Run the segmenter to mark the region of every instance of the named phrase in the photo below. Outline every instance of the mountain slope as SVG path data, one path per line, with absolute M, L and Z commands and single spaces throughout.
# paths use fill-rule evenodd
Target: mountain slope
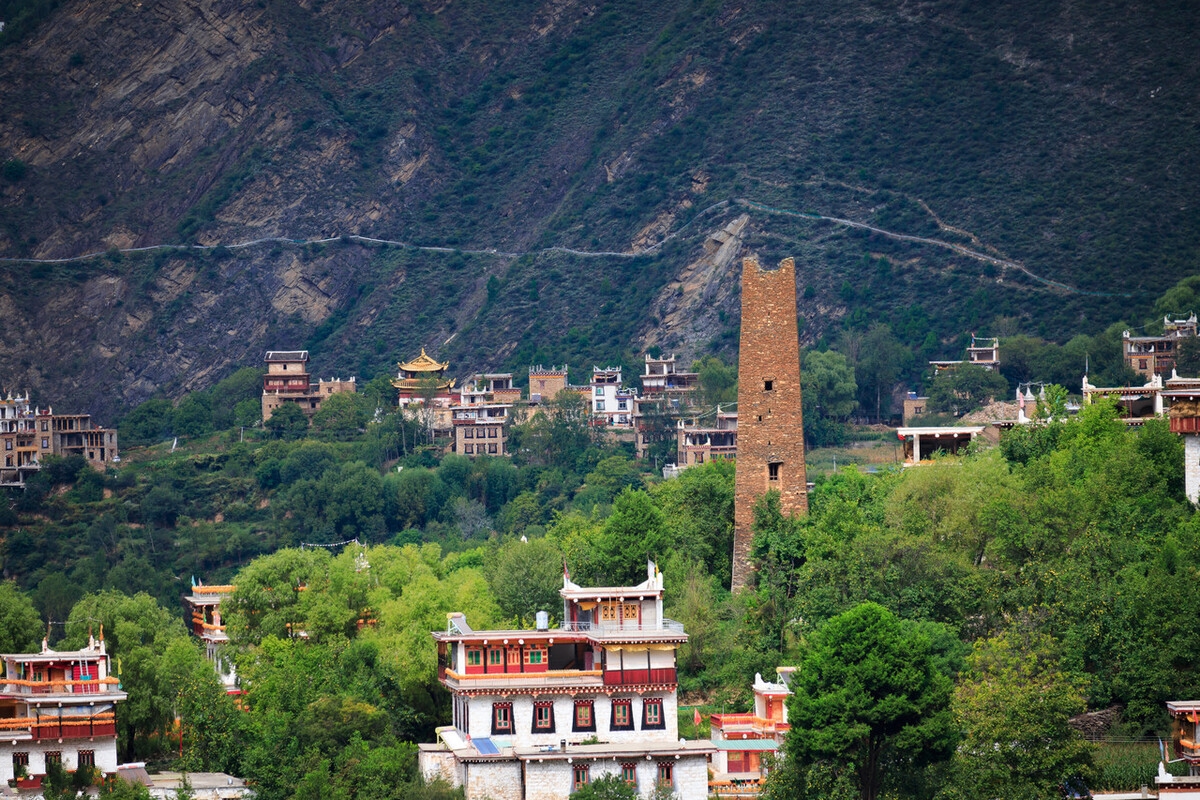
M 456 369 L 629 359 L 640 342 L 692 353 L 732 347 L 737 307 L 736 270 L 716 269 L 693 296 L 707 237 L 749 214 L 725 264 L 750 251 L 768 261 L 797 256 L 806 339 L 884 319 L 914 344 L 933 334 L 951 354 L 967 329 L 987 334 L 998 317 L 1012 317 L 1019 329 L 1059 339 L 1144 315 L 1154 296 L 1194 268 L 1200 221 L 1191 199 L 1197 176 L 1196 19 L 1185 4 L 1116 3 L 784 2 L 459 2 L 342 4 L 264 0 L 253 5 L 207 0 L 104 4 L 66 1 L 36 29 L 0 50 L 0 162 L 0 256 L 46 258 L 166 243 L 224 245 L 267 237 L 303 240 L 349 234 L 487 253 L 474 255 L 337 241 L 315 247 L 273 243 L 229 251 L 157 251 L 50 265 L 8 261 L 0 278 L 0 382 L 110 415 L 152 393 L 198 388 L 272 347 L 309 346 L 321 373 L 375 375 L 423 345 L 453 360 Z M 944 249 L 785 212 L 814 212 L 910 236 L 935 238 L 1022 265 L 1029 272 Z M 551 247 L 629 254 L 584 258 Z

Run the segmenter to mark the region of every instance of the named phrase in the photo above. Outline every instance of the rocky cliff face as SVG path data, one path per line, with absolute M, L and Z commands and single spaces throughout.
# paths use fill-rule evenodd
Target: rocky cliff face
M 748 3 L 737 0 L 603 6 L 572 0 L 323 3 L 319 0 L 150 0 L 121 4 L 68 0 L 40 27 L 0 52 L 0 257 L 54 259 L 110 251 L 102 258 L 60 263 L 0 262 L 0 385 L 31 386 L 45 399 L 110 415 L 156 391 L 177 395 L 258 359 L 267 348 L 309 346 L 321 373 L 374 375 L 424 344 L 462 368 L 520 368 L 530 361 L 634 360 L 637 347 L 658 346 L 689 355 L 732 347 L 737 305 L 736 258 L 745 252 L 797 257 L 806 339 L 837 327 L 886 320 L 908 335 L 951 341 L 965 330 L 985 331 L 996 315 L 1017 317 L 1026 330 L 1061 336 L 1135 314 L 1192 265 L 1200 219 L 1191 211 L 1198 132 L 1193 18 L 1166 7 L 1052 3 L 973 9 L 950 3 Z M 227 245 L 270 237 L 305 240 L 348 234 L 446 249 L 427 251 L 336 240 L 318 247 L 272 242 L 242 249 L 118 254 L 113 249 L 165 244 Z M 937 238 L 1014 260 L 1049 283 L 955 252 L 802 216 L 811 210 L 906 235 Z

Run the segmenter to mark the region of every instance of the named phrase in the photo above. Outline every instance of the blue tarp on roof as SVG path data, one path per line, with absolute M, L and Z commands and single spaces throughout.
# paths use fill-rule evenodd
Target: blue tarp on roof
M 747 751 L 773 751 L 778 749 L 778 744 L 772 739 L 747 739 L 743 740 L 729 740 L 713 741 L 712 744 L 720 750 Z

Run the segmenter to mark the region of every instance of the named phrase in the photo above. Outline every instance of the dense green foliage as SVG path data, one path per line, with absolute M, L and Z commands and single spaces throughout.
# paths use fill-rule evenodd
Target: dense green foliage
M 1146 316 L 1163 289 L 1193 270 L 1197 224 L 1187 188 L 1196 184 L 1195 18 L 1176 4 L 1153 4 L 1131 15 L 1120 2 L 1016 4 L 849 2 L 739 4 L 717 0 L 618 4 L 599 11 L 573 3 L 549 15 L 543 3 L 472 0 L 436 8 L 368 3 L 348 14 L 277 0 L 238 6 L 220 25 L 175 3 L 153 15 L 135 4 L 99 5 L 68 14 L 53 0 L 10 0 L 0 6 L 5 23 L 3 106 L 13 111 L 0 143 L 0 252 L 53 258 L 108 251 L 92 261 L 14 266 L 0 273 L 0 286 L 30 330 L 2 366 L 19 384 L 37 363 L 47 392 L 108 416 L 157 389 L 176 400 L 204 373 L 225 374 L 276 347 L 308 347 L 315 372 L 377 377 L 425 344 L 463 368 L 520 369 L 532 363 L 637 363 L 640 335 L 662 325 L 661 348 L 698 356 L 733 352 L 737 291 L 714 291 L 715 313 L 694 327 L 669 314 L 679 273 L 702 253 L 706 236 L 744 212 L 751 215 L 742 249 L 770 261 L 793 254 L 804 268 L 800 298 L 805 338 L 813 344 L 885 324 L 916 363 L 960 355 L 968 332 L 1066 341 Z M 41 301 L 101 277 L 113 279 L 114 293 L 68 323 L 46 313 Z M 249 248 L 121 253 L 109 246 L 128 235 L 142 245 L 285 238 Z M 75 348 L 44 347 L 36 324 L 72 326 L 74 340 L 121 352 L 121 358 L 84 359 Z M 856 376 L 863 413 L 884 415 L 886 368 Z M 816 219 L 810 211 L 975 250 L 998 261 Z M 169 77 L 184 71 L 213 93 L 187 104 Z M 446 249 L 421 250 L 341 238 L 356 234 Z M 1067 374 L 1031 376 L 1075 388 L 1083 353 Z M 1191 291 L 1173 294 L 1167 314 L 1187 313 Z M 621 254 L 583 259 L 552 246 Z M 188 342 L 189 356 L 177 359 L 172 342 Z M 730 286 L 731 270 L 703 290 Z
M 800 665 L 788 759 L 772 780 L 774 797 L 1037 796 L 1067 774 L 1142 775 L 1146 767 L 1097 758 L 1095 767 L 1065 718 L 1081 709 L 1122 705 L 1125 733 L 1162 731 L 1164 700 L 1200 692 L 1200 673 L 1191 657 L 1199 632 L 1200 527 L 1182 494 L 1182 446 L 1161 419 L 1127 429 L 1112 406 L 1101 402 L 1066 420 L 1061 390 L 1048 388 L 1042 425 L 1017 427 L 1000 444 L 902 472 L 818 476 L 806 518 L 785 517 L 772 493 L 758 503 L 752 591 L 729 594 L 734 464 L 717 460 L 663 481 L 591 431 L 577 402 L 562 399 L 512 430 L 513 460 L 434 455 L 419 422 L 392 411 L 297 430 L 292 438 L 235 429 L 128 452 L 120 470 L 100 475 L 77 459 L 50 459 L 9 511 L 2 557 L 15 582 L 0 587 L 0 629 L 15 650 L 34 646 L 49 618 L 51 638 L 77 645 L 101 624 L 130 699 L 117 710 L 124 756 L 166 758 L 182 734 L 185 769 L 223 769 L 254 777 L 264 798 L 446 796 L 447 788 L 419 786 L 412 742 L 429 741 L 448 713 L 428 632 L 441 628 L 449 611 L 464 611 L 474 627 L 527 624 L 539 610 L 557 615 L 563 566 L 581 584 L 637 583 L 652 558 L 666 576 L 665 611 L 690 633 L 679 653 L 680 688 L 714 706 L 744 704 L 751 677 L 787 663 Z M 245 695 L 239 712 L 171 609 L 192 576 L 239 586 L 224 610 Z M 849 360 L 834 352 L 819 355 L 827 390 L 850 408 Z M 1047 743 L 999 758 L 995 750 L 1022 741 Z M 730 390 L 714 377 L 711 392 Z

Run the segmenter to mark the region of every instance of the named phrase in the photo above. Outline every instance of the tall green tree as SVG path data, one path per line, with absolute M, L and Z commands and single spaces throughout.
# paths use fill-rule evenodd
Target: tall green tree
M 9 653 L 36 652 L 38 645 L 45 631 L 42 621 L 29 596 L 22 592 L 13 580 L 0 582 L 0 652 Z
M 1037 800 L 1057 795 L 1057 785 L 1065 778 L 1086 774 L 1090 765 L 1090 747 L 1069 724 L 1069 718 L 1087 709 L 1080 684 L 1060 669 L 1054 644 L 1046 635 L 1035 632 L 1011 632 L 977 642 L 953 699 L 955 721 L 965 735 L 953 758 L 952 797 L 1002 797 L 1008 800 Z
M 916 627 L 904 622 L 878 604 L 865 603 L 832 619 L 815 634 L 792 687 L 794 694 L 789 703 L 791 729 L 784 745 L 792 768 L 803 770 L 824 762 L 852 781 L 861 800 L 874 800 L 882 793 L 885 781 L 896 781 L 930 761 L 949 757 L 955 744 L 949 707 L 952 681 L 936 667 L 929 638 Z
M 131 597 L 116 591 L 108 590 L 83 597 L 72 610 L 66 626 L 68 646 L 75 648 L 83 646 L 90 630 L 98 637 L 101 625 L 115 670 L 129 698 L 116 706 L 116 714 L 123 760 L 137 760 L 136 754 L 149 752 L 151 736 L 161 730 L 173 719 L 176 708 L 178 688 L 170 681 L 163 657 L 178 643 L 190 654 L 192 662 L 204 659 L 197 646 L 189 637 L 179 617 L 163 608 L 148 594 L 140 593 Z M 184 658 L 185 650 L 175 650 L 174 660 Z
M 875 421 L 881 420 L 884 414 L 891 412 L 891 392 L 899 377 L 911 365 L 912 353 L 898 341 L 887 324 L 877 323 L 871 327 L 861 339 L 857 360 L 849 356 L 854 363 L 859 402 L 865 408 L 873 409 Z
M 505 617 L 517 620 L 517 627 L 523 627 L 532 622 L 537 611 L 547 611 L 557 615 L 562 606 L 558 591 L 563 584 L 562 554 L 552 540 L 543 537 L 528 541 L 510 540 L 498 548 L 485 563 L 485 573 L 496 601 Z
M 856 397 L 857 391 L 853 368 L 843 354 L 833 351 L 805 350 L 802 355 L 802 371 L 804 432 L 809 446 L 820 446 L 837 443 L 843 439 L 843 423 L 848 420 L 858 404 Z
M 964 363 L 937 372 L 929 388 L 929 407 L 931 411 L 949 413 L 960 416 L 975 410 L 998 398 L 1004 397 L 1008 390 L 1008 381 L 999 373 L 975 364 Z

